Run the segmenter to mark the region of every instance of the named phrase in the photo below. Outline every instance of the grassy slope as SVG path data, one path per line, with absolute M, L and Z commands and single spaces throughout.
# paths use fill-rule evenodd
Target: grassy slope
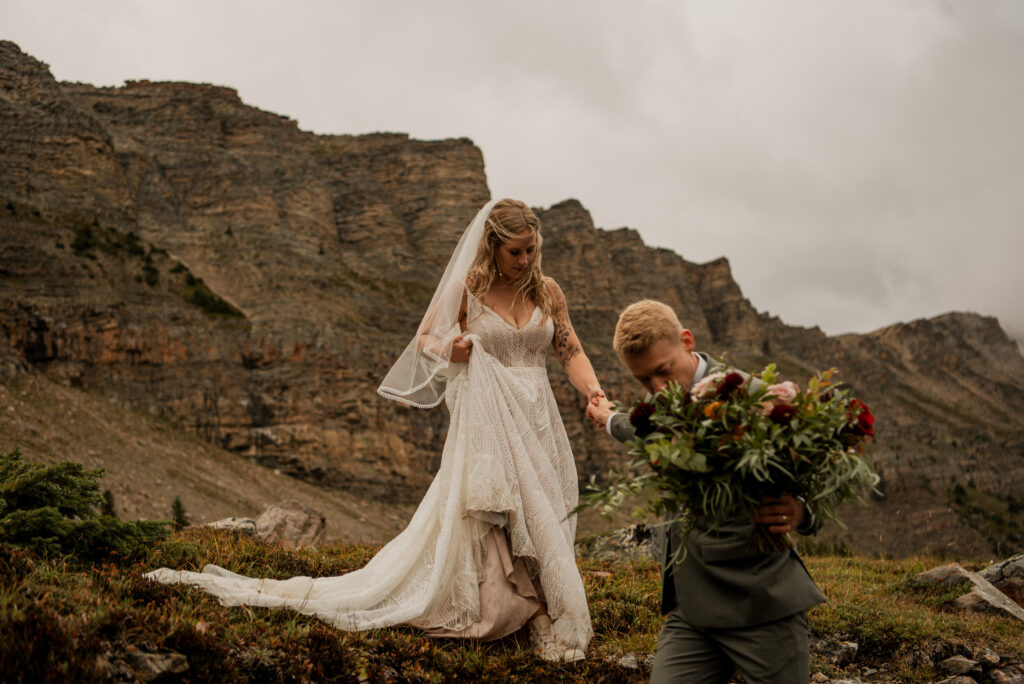
M 414 629 L 400 628 L 344 634 L 312 618 L 285 611 L 221 607 L 215 600 L 191 588 L 153 584 L 140 576 L 157 565 L 196 570 L 209 561 L 242 573 L 279 578 L 295 575 L 334 575 L 360 567 L 374 554 L 375 546 L 338 545 L 320 550 L 289 551 L 207 530 L 188 530 L 148 551 L 145 558 L 88 568 L 0 547 L 0 681 L 94 681 L 97 655 L 110 653 L 115 662 L 130 646 L 149 651 L 175 651 L 187 655 L 189 668 L 180 681 L 412 681 L 646 681 L 650 674 L 642 655 L 653 652 L 659 627 L 657 566 L 652 562 L 580 561 L 596 634 L 585 662 L 573 665 L 551 665 L 534 660 L 522 633 L 490 644 L 425 639 Z M 866 666 L 885 669 L 871 681 L 926 682 L 935 674 L 913 657 L 916 650 L 988 645 L 1004 655 L 1024 658 L 1021 626 L 1003 618 L 956 614 L 943 605 L 958 592 L 909 586 L 911 575 L 934 564 L 930 559 L 875 560 L 811 556 L 806 564 L 831 602 L 810 611 L 813 639 L 856 640 L 862 652 L 844 674 L 853 675 Z M 627 653 L 640 654 L 640 669 L 626 669 L 615 664 Z M 816 653 L 812 655 L 812 671 L 841 674 Z
M 194 525 L 231 516 L 257 516 L 267 506 L 290 498 L 307 504 L 327 516 L 327 540 L 353 542 L 386 540 L 402 529 L 412 513 L 410 507 L 363 499 L 350 493 L 328 491 L 265 468 L 241 456 L 216 447 L 158 418 L 116 404 L 93 392 L 58 385 L 37 374 L 25 374 L 0 386 L 0 452 L 19 446 L 26 460 L 50 463 L 66 460 L 80 462 L 90 468 L 105 468 L 103 487 L 111 489 L 119 515 L 127 519 L 157 519 L 170 517 L 172 500 L 179 496 Z

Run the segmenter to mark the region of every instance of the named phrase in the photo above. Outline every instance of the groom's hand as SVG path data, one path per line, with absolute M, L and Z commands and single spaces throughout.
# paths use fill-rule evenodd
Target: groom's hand
M 604 428 L 609 418 L 614 412 L 614 404 L 605 397 L 598 397 L 588 403 L 586 413 L 587 417 L 592 421 L 597 428 Z
M 754 523 L 762 525 L 767 525 L 769 533 L 783 534 L 800 529 L 805 520 L 806 512 L 803 502 L 786 493 L 779 497 L 766 496 L 762 504 L 755 510 Z

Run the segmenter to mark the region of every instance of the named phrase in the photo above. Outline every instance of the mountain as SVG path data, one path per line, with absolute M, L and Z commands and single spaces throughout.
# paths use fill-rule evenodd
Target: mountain
M 224 462 L 262 465 L 351 501 L 384 502 L 404 512 L 421 497 L 438 465 L 447 422 L 444 410 L 416 411 L 378 398 L 375 388 L 413 332 L 462 228 L 489 197 L 482 152 L 468 140 L 417 141 L 401 134 L 319 135 L 300 130 L 293 120 L 248 106 L 229 88 L 198 84 L 136 81 L 115 89 L 55 81 L 46 66 L 8 41 L 0 46 L 0 382 L 14 397 L 27 382 L 54 400 L 34 403 L 48 428 L 30 428 L 13 403 L 0 415 L 0 436 L 15 443 L 31 439 L 46 459 L 75 456 L 60 431 L 67 391 L 154 418 L 213 449 Z M 637 392 L 609 347 L 617 312 L 632 300 L 650 296 L 672 304 L 704 350 L 753 371 L 774 360 L 785 376 L 804 384 L 815 370 L 835 366 L 878 416 L 874 453 L 886 496 L 847 513 L 850 530 L 832 529 L 820 542 L 877 553 L 944 552 L 979 555 L 1020 545 L 1024 510 L 1024 356 L 994 318 L 957 312 L 860 335 L 826 336 L 819 329 L 794 327 L 754 309 L 733 279 L 726 258 L 698 265 L 671 251 L 646 247 L 636 230 L 599 230 L 581 203 L 569 200 L 543 210 L 545 271 L 562 285 L 578 335 L 612 397 Z M 552 358 L 548 364 L 582 479 L 622 461 L 622 448 L 584 421 L 583 406 Z M 191 442 L 163 456 L 184 471 L 195 468 Z M 156 487 L 142 477 L 132 487 Z

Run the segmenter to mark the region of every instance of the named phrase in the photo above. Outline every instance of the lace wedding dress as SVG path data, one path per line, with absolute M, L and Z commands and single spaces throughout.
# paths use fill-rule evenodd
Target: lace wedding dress
M 552 342 L 553 324 L 538 307 L 520 330 L 470 295 L 467 302 L 467 333 L 475 339 L 469 362 L 458 370 L 450 370 L 445 400 L 452 416 L 440 468 L 408 526 L 361 569 L 336 577 L 295 577 L 285 580 L 249 578 L 209 564 L 199 573 L 160 569 L 146 575 L 160 582 L 193 584 L 218 597 L 222 604 L 289 608 L 316 616 L 343 630 L 363 630 L 408 623 L 438 635 L 495 638 L 520 628 L 544 600 L 556 633 L 567 645 L 584 650 L 592 635 L 586 594 L 574 557 L 575 516 L 569 516 L 578 498 L 576 467 L 545 369 L 545 355 Z

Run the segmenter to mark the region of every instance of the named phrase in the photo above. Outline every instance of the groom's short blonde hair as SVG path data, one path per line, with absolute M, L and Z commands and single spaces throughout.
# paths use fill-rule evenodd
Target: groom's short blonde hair
M 620 357 L 627 355 L 638 355 L 644 353 L 658 340 L 680 343 L 680 334 L 683 328 L 677 316 L 671 307 L 661 302 L 653 300 L 642 300 L 628 306 L 620 315 L 614 331 L 613 347 Z

